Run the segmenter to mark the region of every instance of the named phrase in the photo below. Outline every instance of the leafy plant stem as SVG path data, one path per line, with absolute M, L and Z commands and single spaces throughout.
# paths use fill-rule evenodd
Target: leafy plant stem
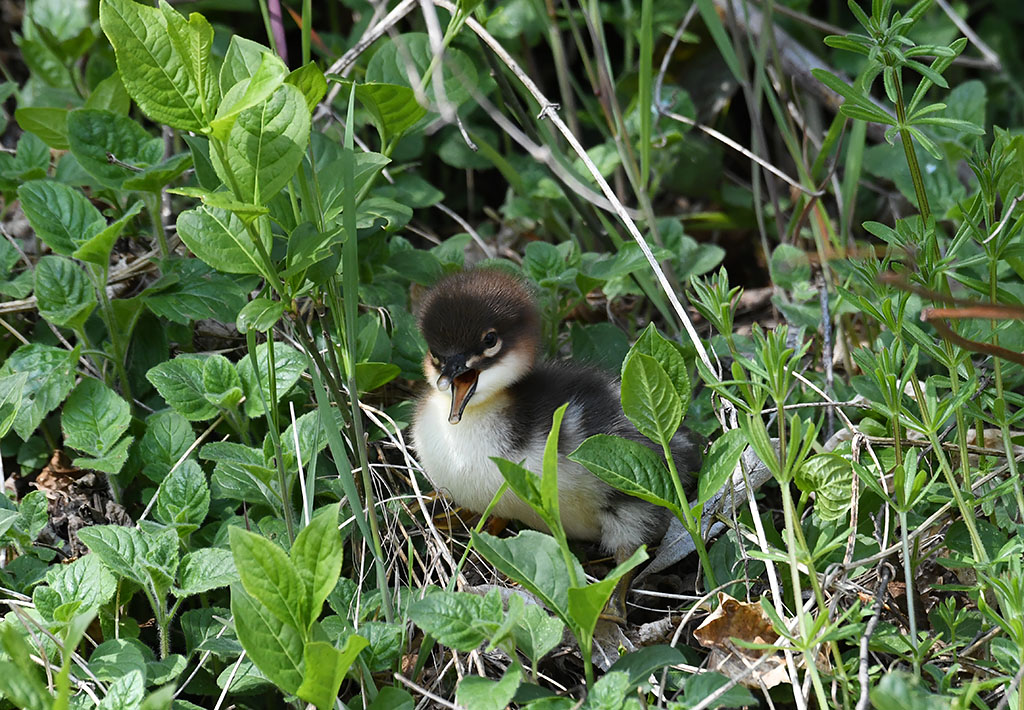
M 708 589 L 714 589 L 718 586 L 703 538 L 701 528 L 701 517 L 699 509 L 696 514 L 691 513 L 689 504 L 678 473 L 668 442 L 662 442 L 663 453 L 669 469 L 669 475 L 681 504 L 680 511 L 682 515 L 680 521 L 693 540 L 706 580 Z
M 907 511 L 899 508 L 898 513 L 900 521 L 900 533 L 903 556 L 903 563 L 911 644 L 914 651 L 914 658 L 913 662 L 915 675 L 920 675 L 920 657 L 918 653 L 918 641 L 913 579 L 911 554 L 907 530 Z
M 813 646 L 809 621 L 803 607 L 797 552 L 799 542 L 794 531 L 800 524 L 796 517 L 789 483 L 780 483 L 784 514 L 788 565 L 790 569 L 794 608 L 798 621 L 802 642 L 802 650 L 805 655 L 805 666 L 811 677 L 819 708 L 830 707 L 822 682 L 817 670 L 817 664 L 813 654 Z
M 987 553 L 981 541 L 975 521 L 973 509 L 968 507 L 949 463 L 934 431 L 929 427 L 928 437 L 935 455 L 946 478 L 948 484 L 962 516 L 970 537 L 974 554 L 978 561 L 985 563 L 989 562 Z
M 163 223 L 160 216 L 160 210 L 161 206 L 159 193 L 148 192 L 144 194 L 144 201 L 152 223 L 153 233 L 160 249 L 161 258 L 166 259 L 170 253 L 169 247 L 166 234 Z
M 107 329 L 111 342 L 115 370 L 120 383 L 123 396 L 130 404 L 133 399 L 125 365 L 126 348 L 121 330 L 117 327 L 112 305 L 106 290 L 106 270 L 90 269 L 100 304 L 100 315 Z
M 916 155 L 916 151 L 910 133 L 907 129 L 907 122 L 906 109 L 903 95 L 901 74 L 898 68 L 893 70 L 895 75 L 893 82 L 896 94 L 895 109 L 897 114 L 898 128 L 912 180 L 922 219 L 926 224 L 930 216 L 930 210 L 927 193 L 925 188 L 921 171 Z

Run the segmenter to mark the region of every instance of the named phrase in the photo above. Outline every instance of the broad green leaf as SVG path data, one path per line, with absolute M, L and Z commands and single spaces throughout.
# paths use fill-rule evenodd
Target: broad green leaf
M 427 114 L 427 110 L 417 102 L 413 90 L 406 86 L 381 82 L 356 84 L 356 97 L 369 112 L 373 123 L 381 138 L 382 145 L 387 145 L 407 132 Z M 350 82 L 341 82 L 347 89 Z
M 125 179 L 122 185 L 122 189 L 154 193 L 158 193 L 167 185 L 183 174 L 193 165 L 193 158 L 191 153 L 187 152 L 175 155 L 142 170 Z
M 79 530 L 79 538 L 116 576 L 128 579 L 142 585 L 146 584 L 147 576 L 142 566 L 149 548 L 143 532 L 137 529 L 114 525 L 95 525 Z
M 343 164 L 339 158 L 319 168 L 318 180 L 325 220 L 332 220 L 340 214 L 343 208 L 344 195 Z M 353 187 L 357 194 L 362 191 L 367 183 L 378 175 L 382 169 L 390 163 L 390 159 L 380 153 L 370 152 L 362 152 L 354 154 Z M 343 235 L 338 235 L 337 239 L 343 239 Z
M 286 553 L 278 546 L 265 538 L 233 525 L 229 531 L 231 550 L 245 591 L 262 605 L 267 607 L 275 617 L 305 636 L 309 625 L 309 598 L 305 592 L 305 586 L 296 567 Z
M 231 611 L 238 639 L 257 668 L 272 682 L 286 693 L 295 693 L 302 683 L 304 672 L 304 642 L 299 631 L 279 619 L 265 606 L 249 595 L 238 583 L 231 587 Z
M 237 406 L 243 397 L 243 393 L 240 379 L 234 365 L 221 354 L 212 354 L 203 361 L 203 370 L 202 381 L 205 399 L 220 409 L 232 409 Z
M 102 681 L 113 681 L 128 674 L 145 672 L 145 660 L 138 641 L 118 638 L 103 642 L 93 650 L 89 662 L 90 673 Z
M 9 190 L 14 190 L 24 182 L 45 177 L 50 163 L 50 149 L 42 140 L 32 133 L 22 133 L 18 141 L 16 154 L 12 157 L 9 153 L 0 153 L 0 189 Z
M 98 83 L 85 101 L 84 108 L 109 111 L 121 115 L 127 115 L 130 108 L 131 102 L 123 83 L 118 72 L 114 70 L 112 74 Z
M 565 626 L 561 620 L 549 614 L 543 607 L 533 604 L 524 605 L 523 612 L 513 630 L 516 647 L 534 662 L 539 662 L 541 658 L 561 643 Z
M 271 52 L 267 47 L 238 35 L 232 35 L 221 67 L 218 81 L 222 94 L 227 94 L 230 89 L 240 82 L 253 76 L 261 64 L 264 55 Z
M 74 252 L 73 257 L 97 265 L 104 269 L 108 268 L 111 252 L 114 244 L 121 234 L 124 228 L 132 218 L 140 212 L 143 206 L 142 201 L 137 201 L 117 220 L 104 227 L 84 240 Z
M 625 672 L 629 678 L 630 687 L 635 687 L 645 684 L 650 675 L 656 671 L 669 666 L 686 663 L 686 658 L 678 648 L 666 645 L 658 645 L 644 647 L 620 657 L 608 670 L 608 672 Z
M 692 388 L 687 363 L 675 344 L 662 336 L 652 322 L 643 331 L 632 348 L 632 352 L 639 352 L 650 356 L 656 360 L 664 369 L 680 398 L 682 409 L 684 416 L 689 406 Z
M 145 672 L 136 668 L 116 679 L 109 685 L 106 693 L 97 710 L 127 710 L 140 707 L 142 701 L 145 695 Z
M 505 672 L 500 680 L 496 681 L 483 677 L 471 675 L 465 676 L 459 684 L 456 693 L 456 702 L 459 706 L 479 710 L 504 710 L 512 701 L 522 681 L 522 669 L 516 661 Z
M 729 479 L 747 445 L 746 439 L 741 429 L 731 429 L 714 441 L 708 454 L 703 461 L 698 481 L 698 497 L 695 505 L 700 506 L 717 494 Z
M 246 274 L 262 274 L 262 262 L 257 249 L 242 220 L 233 213 L 223 209 L 203 205 L 181 213 L 177 219 L 177 231 L 183 242 L 195 255 L 214 268 L 227 273 Z M 263 243 L 265 250 L 270 253 L 269 232 Z
M 208 512 L 210 503 L 210 492 L 204 472 L 194 460 L 190 459 L 185 461 L 162 481 L 159 488 L 154 516 L 157 520 L 166 525 L 184 524 L 199 527 L 204 521 Z
M 621 396 L 623 412 L 642 434 L 658 444 L 667 445 L 679 427 L 683 413 L 681 399 L 664 367 L 654 358 L 639 352 L 635 352 L 627 357 L 622 373 Z
M 155 314 L 179 324 L 186 325 L 193 321 L 211 318 L 229 323 L 245 305 L 248 291 L 237 279 L 215 271 L 200 260 L 188 258 L 165 260 L 162 264 L 163 276 L 143 292 L 144 303 Z
M 202 458 L 216 461 L 212 482 L 215 498 L 229 498 L 254 503 L 266 503 L 275 509 L 280 509 L 281 502 L 276 485 L 271 486 L 276 479 L 276 470 L 271 468 L 260 450 L 229 442 L 214 442 L 203 447 L 200 453 Z
M 569 614 L 577 627 L 583 629 L 588 636 L 593 633 L 596 624 L 619 580 L 648 558 L 646 550 L 642 547 L 637 550 L 626 560 L 614 568 L 603 580 L 580 587 L 571 587 L 568 591 L 568 608 Z
M 281 301 L 275 301 L 262 297 L 258 297 L 246 304 L 237 314 L 236 326 L 241 334 L 245 334 L 251 329 L 265 333 L 272 329 L 282 317 L 287 304 Z
M 0 643 L 10 660 L 0 660 L 0 692 L 16 706 L 28 710 L 49 710 L 52 706 L 52 697 L 41 677 L 42 672 L 32 659 L 33 649 L 19 631 L 18 625 L 9 623 L 0 626 Z
M 127 429 L 131 421 L 131 415 L 128 403 L 101 381 L 85 377 L 69 396 L 62 410 L 61 423 L 65 445 L 92 456 L 101 457 L 110 453 Z
M 216 116 L 211 123 L 211 133 L 217 140 L 226 141 L 232 126 L 240 113 L 244 110 L 263 103 L 283 82 L 288 71 L 283 61 L 276 55 L 270 52 L 263 52 L 261 56 L 260 64 L 252 75 L 241 80 L 225 92 L 218 108 Z
M 209 120 L 213 115 L 219 101 L 221 93 L 214 72 L 216 65 L 211 59 L 211 51 L 214 39 L 214 30 L 204 16 L 198 13 L 190 13 L 187 20 L 165 0 L 160 0 L 158 4 L 165 21 L 168 35 L 173 47 L 181 58 L 192 85 L 197 87 L 199 105 L 203 116 Z
M 185 556 L 181 563 L 180 574 L 180 585 L 173 591 L 177 597 L 188 597 L 235 583 L 239 578 L 231 551 L 219 548 L 201 548 Z
M 317 409 L 300 416 L 287 428 L 282 436 L 282 446 L 284 453 L 286 465 L 289 469 L 295 466 L 296 457 L 295 448 L 295 441 L 297 438 L 303 466 L 308 465 L 313 455 L 326 447 L 327 437 L 321 418 L 321 411 Z M 328 425 L 340 430 L 344 427 L 339 409 L 333 408 L 329 410 L 334 420 Z
M 113 46 L 119 72 L 126 90 L 142 111 L 153 120 L 181 130 L 203 132 L 212 114 L 211 98 L 215 89 L 208 71 L 210 64 L 209 48 L 212 42 L 212 29 L 204 21 L 186 25 L 183 18 L 172 26 L 160 9 L 127 0 L 103 0 L 100 4 L 100 21 L 103 30 Z M 206 67 L 198 81 L 196 69 L 200 67 Z
M 569 459 L 584 466 L 600 479 L 617 489 L 652 503 L 666 507 L 681 516 L 681 505 L 664 459 L 642 444 L 615 436 L 600 434 L 586 439 L 575 451 L 568 455 Z
M 223 157 L 215 151 L 212 156 L 214 167 L 226 185 L 231 185 L 237 199 L 256 204 L 265 204 L 289 182 L 300 164 L 309 139 L 310 115 L 301 92 L 291 84 L 282 84 L 263 102 L 242 111 L 231 127 Z
M 146 431 L 139 443 L 138 451 L 142 462 L 143 472 L 147 477 L 156 482 L 162 481 L 181 457 L 197 439 L 187 419 L 176 411 L 168 410 L 152 414 L 146 420 Z
M 367 82 L 383 82 L 410 87 L 419 86 L 429 66 L 434 65 L 433 82 L 442 71 L 446 99 L 457 106 L 469 99 L 478 82 L 478 73 L 473 60 L 461 50 L 451 47 L 445 49 L 443 61 L 435 64 L 428 34 L 415 32 L 398 35 L 382 46 L 373 56 L 367 66 L 366 78 Z M 426 96 L 431 103 L 436 99 L 432 85 L 428 84 L 425 89 Z
M 832 453 L 825 453 L 810 457 L 797 472 L 794 479 L 797 486 L 803 492 L 815 494 L 814 511 L 819 518 L 826 521 L 841 519 L 851 507 L 851 489 L 854 472 L 852 461 L 838 454 Z
M 172 360 L 166 361 L 149 370 L 146 376 L 164 399 L 173 409 L 190 421 L 204 421 L 212 418 L 218 414 L 217 408 L 206 399 L 203 383 L 203 359 L 190 356 L 180 356 Z
M 409 609 L 410 616 L 417 626 L 438 639 L 442 644 L 456 650 L 467 652 L 477 649 L 481 644 L 488 640 L 501 623 L 504 616 L 500 596 L 494 591 L 482 596 L 466 592 L 436 591 L 413 603 Z
M 307 621 L 307 628 L 318 618 L 324 602 L 337 583 L 341 569 L 343 554 L 342 538 L 338 528 L 339 503 L 320 508 L 310 522 L 296 537 L 290 553 L 291 558 L 306 589 L 310 616 Z
M 200 188 L 186 186 L 167 190 L 171 193 L 201 199 L 203 206 L 229 211 L 241 220 L 245 226 L 253 223 L 257 217 L 268 214 L 269 210 L 266 206 L 237 200 L 231 191 L 222 189 L 211 191 Z
M 35 289 L 39 312 L 47 321 L 57 326 L 79 330 L 97 305 L 96 294 L 84 270 L 78 264 L 62 256 L 46 255 L 39 260 L 34 271 Z
M 105 219 L 82 192 L 61 183 L 48 180 L 33 180 L 20 186 L 17 192 L 22 209 L 39 238 L 56 253 L 69 256 L 90 236 L 94 234 L 106 224 Z
M 29 540 L 35 540 L 48 522 L 48 505 L 46 497 L 42 491 L 36 490 L 26 494 L 19 505 L 19 518 L 16 524 Z
M 0 438 L 5 437 L 12 427 L 23 404 L 23 395 L 28 377 L 28 373 L 20 373 L 0 377 Z
M 355 365 L 355 376 L 358 389 L 361 393 L 370 392 L 375 390 L 399 376 L 402 368 L 392 363 L 368 362 L 360 362 Z
M 136 171 L 111 162 L 108 156 L 113 156 L 117 161 L 140 169 L 159 163 L 163 158 L 163 141 L 149 133 L 130 117 L 101 110 L 78 109 L 67 115 L 67 130 L 71 151 L 83 169 L 105 186 L 120 190 L 125 179 L 133 176 Z
M 246 396 L 244 406 L 246 415 L 253 419 L 264 414 L 263 400 L 270 397 L 268 366 L 268 348 L 266 342 L 258 345 L 255 353 L 259 375 L 254 372 L 251 357 L 246 357 L 236 364 Z M 284 343 L 275 341 L 273 345 L 275 358 L 277 395 L 279 399 L 289 392 L 306 368 L 306 359 L 298 351 Z
M 410 222 L 413 214 L 412 209 L 408 206 L 387 198 L 373 196 L 360 202 L 357 212 L 357 229 L 368 229 L 377 225 L 380 220 L 384 221 L 383 228 L 388 231 L 400 229 Z
M 474 544 L 483 556 L 501 572 L 522 584 L 526 589 L 537 596 L 553 611 L 566 619 L 568 611 L 569 574 L 557 542 L 550 536 L 533 530 L 525 530 L 514 537 L 505 539 L 495 537 L 486 533 L 473 533 Z M 572 557 L 572 563 L 576 568 L 576 579 L 586 579 L 583 570 L 576 559 Z
M 305 98 L 307 109 L 311 114 L 323 98 L 327 90 L 327 84 L 323 73 L 316 63 L 312 61 L 291 72 L 285 77 L 285 81 L 299 89 Z
M 67 120 L 68 110 L 63 108 L 43 107 L 23 107 L 15 110 L 15 118 L 21 128 L 25 131 L 32 132 L 51 148 L 57 150 L 69 150 L 67 127 Z
M 128 458 L 130 446 L 135 437 L 126 436 L 116 443 L 101 456 L 91 457 L 77 457 L 72 460 L 72 464 L 78 468 L 96 470 L 111 474 L 119 474 Z
M 295 693 L 300 698 L 315 705 L 320 710 L 330 710 L 335 707 L 340 686 L 356 657 L 367 646 L 368 641 L 360 635 L 352 634 L 347 639 L 343 648 L 339 650 L 329 643 L 317 641 L 307 643 L 304 649 L 305 670 L 302 683 Z
M 26 441 L 38 427 L 43 418 L 63 401 L 74 385 L 76 367 L 80 353 L 79 349 L 68 351 L 50 346 L 32 343 L 20 347 L 7 358 L 0 370 L 0 377 L 25 373 L 27 377 L 22 394 L 22 405 L 15 417 L 13 428 L 20 438 Z
M 116 589 L 116 580 L 96 555 L 86 555 L 67 565 L 52 566 L 47 573 L 47 581 L 51 590 L 58 595 L 59 599 L 64 603 L 79 601 L 83 611 L 97 608 L 108 601 L 113 595 Z

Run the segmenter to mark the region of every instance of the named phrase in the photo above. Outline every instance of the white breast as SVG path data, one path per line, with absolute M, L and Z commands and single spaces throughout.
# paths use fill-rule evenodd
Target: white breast
M 421 463 L 434 488 L 460 505 L 476 512 L 483 512 L 505 480 L 489 457 L 500 457 L 524 464 L 532 472 L 542 471 L 543 438 L 519 451 L 510 439 L 505 409 L 510 402 L 504 393 L 494 394 L 483 402 L 471 402 L 459 424 L 448 424 L 451 395 L 432 390 L 420 403 L 412 429 L 413 440 Z M 601 538 L 601 511 L 596 505 L 605 498 L 602 484 L 581 466 L 560 457 L 559 468 L 560 514 L 568 536 L 575 539 L 597 540 Z M 529 506 L 509 492 L 496 506 L 494 514 L 501 517 L 516 519 L 541 530 L 548 529 Z

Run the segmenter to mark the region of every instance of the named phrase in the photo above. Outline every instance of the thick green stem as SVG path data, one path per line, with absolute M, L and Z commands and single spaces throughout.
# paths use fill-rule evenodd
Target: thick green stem
M 924 222 L 928 221 L 930 214 L 930 209 L 921 171 L 916 155 L 916 151 L 910 133 L 907 129 L 906 112 L 899 70 L 897 68 L 893 81 L 896 91 L 895 109 L 897 114 L 898 126 L 901 139 L 916 195 L 921 216 Z
M 667 443 L 662 442 L 663 451 L 680 504 L 680 511 L 682 515 L 680 521 L 693 540 L 695 548 L 706 578 L 708 589 L 715 589 L 718 585 L 711 565 L 709 556 L 702 536 L 701 523 L 701 515 L 699 510 L 695 517 L 690 511 L 690 506 L 680 480 L 673 456 Z

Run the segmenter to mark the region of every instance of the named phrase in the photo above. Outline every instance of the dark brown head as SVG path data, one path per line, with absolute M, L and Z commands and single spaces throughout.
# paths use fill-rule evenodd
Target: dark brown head
M 418 324 L 429 348 L 423 367 L 429 384 L 441 391 L 452 390 L 452 404 L 449 420 L 453 425 L 459 422 L 471 398 L 480 402 L 517 381 L 530 371 L 535 363 L 540 337 L 540 319 L 534 300 L 526 284 L 514 275 L 496 269 L 482 268 L 446 276 L 427 292 L 418 310 Z

